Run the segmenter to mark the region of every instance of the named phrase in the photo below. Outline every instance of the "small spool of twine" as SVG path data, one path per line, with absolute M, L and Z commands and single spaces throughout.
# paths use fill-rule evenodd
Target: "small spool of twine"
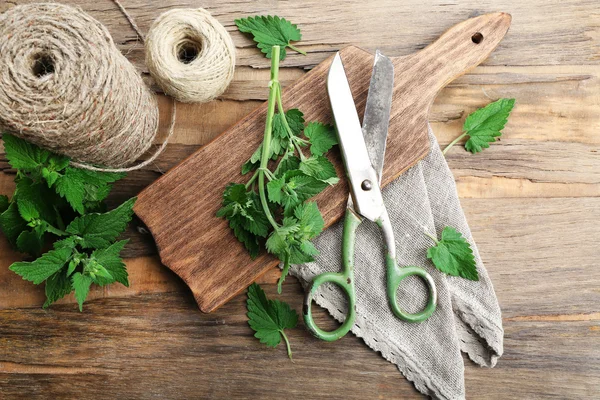
M 130 164 L 143 154 L 151 145 L 158 129 L 158 107 L 155 97 L 145 85 L 135 68 L 117 49 L 108 31 L 103 25 L 80 9 L 55 3 L 39 3 L 13 7 L 0 16 L 0 120 L 0 128 L 37 145 L 68 156 L 79 162 L 112 167 L 118 167 Z
M 235 47 L 227 30 L 204 9 L 174 9 L 164 13 L 154 21 L 145 39 L 146 55 L 146 64 L 152 76 L 163 91 L 181 102 L 207 102 L 222 94 L 233 78 L 235 65 Z

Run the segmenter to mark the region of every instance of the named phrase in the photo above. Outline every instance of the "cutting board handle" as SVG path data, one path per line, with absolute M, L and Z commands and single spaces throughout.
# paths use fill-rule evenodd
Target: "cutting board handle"
M 440 89 L 456 78 L 472 69 L 486 59 L 504 37 L 511 23 L 511 15 L 506 13 L 498 12 L 483 15 L 466 20 L 454 26 L 447 31 L 437 40 L 423 50 L 426 59 L 429 53 L 438 55 L 444 63 L 434 74 Z
M 511 23 L 511 15 L 506 13 L 498 12 L 486 14 L 466 20 L 453 26 L 449 29 L 434 42 L 422 50 L 407 56 L 395 58 L 396 78 L 400 74 L 409 74 L 419 82 L 414 89 L 421 91 L 423 87 L 427 89 L 421 94 L 426 96 L 430 105 L 439 91 L 451 81 L 464 74 L 478 65 L 496 48 L 505 35 Z

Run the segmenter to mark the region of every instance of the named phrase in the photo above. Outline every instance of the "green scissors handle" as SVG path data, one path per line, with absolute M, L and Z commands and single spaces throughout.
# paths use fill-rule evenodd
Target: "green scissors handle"
M 342 250 L 343 271 L 338 273 L 327 272 L 315 277 L 306 293 L 303 310 L 305 325 L 317 338 L 327 341 L 335 341 L 346 335 L 354 324 L 356 316 L 356 295 L 354 279 L 354 257 L 356 230 L 364 219 L 352 209 L 348 208 L 344 219 Z M 435 284 L 432 278 L 424 269 L 414 266 L 399 268 L 396 261 L 395 252 L 395 244 L 393 231 L 386 212 L 378 222 L 383 231 L 387 249 L 386 261 L 387 273 L 387 295 L 390 307 L 397 317 L 408 322 L 422 322 L 431 316 L 435 310 L 437 301 L 437 294 Z M 311 307 L 313 299 L 318 288 L 323 284 L 328 282 L 337 285 L 346 295 L 348 302 L 348 312 L 346 318 L 340 327 L 332 331 L 326 331 L 318 327 L 313 319 Z M 423 279 L 428 289 L 429 295 L 428 303 L 421 312 L 413 314 L 405 312 L 397 305 L 397 289 L 401 282 L 409 276 L 417 276 Z

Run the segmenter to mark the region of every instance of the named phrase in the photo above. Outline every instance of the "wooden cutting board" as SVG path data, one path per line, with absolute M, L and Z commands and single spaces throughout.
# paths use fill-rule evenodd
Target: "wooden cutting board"
M 265 252 L 253 261 L 231 232 L 226 221 L 215 216 L 221 204 L 221 197 L 226 184 L 230 182 L 244 183 L 249 177 L 240 175 L 240 167 L 252 154 L 262 140 L 266 113 L 266 102 L 234 126 L 197 151 L 140 193 L 134 209 L 153 234 L 163 264 L 181 277 L 191 289 L 200 309 L 205 312 L 213 311 L 248 286 L 263 273 L 278 264 L 278 260 Z M 429 150 L 427 131 L 428 112 L 439 90 L 449 82 L 481 63 L 500 42 L 510 26 L 511 16 L 504 13 L 492 13 L 469 19 L 452 27 L 436 41 L 421 51 L 407 56 L 392 58 L 395 68 L 395 84 L 382 186 L 388 184 L 426 155 Z M 328 58 L 283 91 L 284 109 L 298 108 L 303 112 L 306 120 L 331 123 L 330 107 L 325 82 L 332 57 Z M 373 55 L 357 47 L 349 46 L 340 51 L 358 110 L 361 117 L 364 110 L 373 62 Z M 343 180 L 335 186 L 328 188 L 316 198 L 327 227 L 342 218 L 348 194 L 348 184 Z M 334 163 L 340 177 L 345 176 L 339 154 L 335 149 L 328 156 Z

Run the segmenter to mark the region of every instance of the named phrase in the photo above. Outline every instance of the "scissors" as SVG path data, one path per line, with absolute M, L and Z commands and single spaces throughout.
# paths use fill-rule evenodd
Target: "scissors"
M 394 69 L 391 60 L 377 51 L 371 78 L 362 128 L 341 58 L 338 52 L 335 56 L 328 73 L 327 86 L 340 147 L 350 185 L 350 195 L 348 199 L 343 228 L 342 249 L 343 270 L 339 272 L 326 272 L 315 277 L 306 293 L 303 310 L 305 323 L 309 330 L 318 338 L 327 341 L 333 341 L 341 338 L 353 327 L 356 316 L 356 292 L 354 278 L 354 253 L 357 228 L 365 218 L 374 222 L 381 228 L 387 252 L 386 256 L 387 296 L 390 308 L 397 317 L 408 322 L 422 322 L 429 318 L 436 309 L 437 296 L 435 284 L 431 276 L 422 268 L 411 266 L 400 268 L 396 261 L 396 249 L 393 229 L 384 202 L 380 188 L 388 130 L 394 83 Z M 334 331 L 324 331 L 316 325 L 311 312 L 312 300 L 318 288 L 327 281 L 341 288 L 348 300 L 348 313 L 344 322 Z M 429 297 L 425 308 L 420 312 L 413 314 L 402 311 L 397 303 L 397 289 L 401 281 L 410 276 L 417 276 L 423 279 L 428 289 Z

